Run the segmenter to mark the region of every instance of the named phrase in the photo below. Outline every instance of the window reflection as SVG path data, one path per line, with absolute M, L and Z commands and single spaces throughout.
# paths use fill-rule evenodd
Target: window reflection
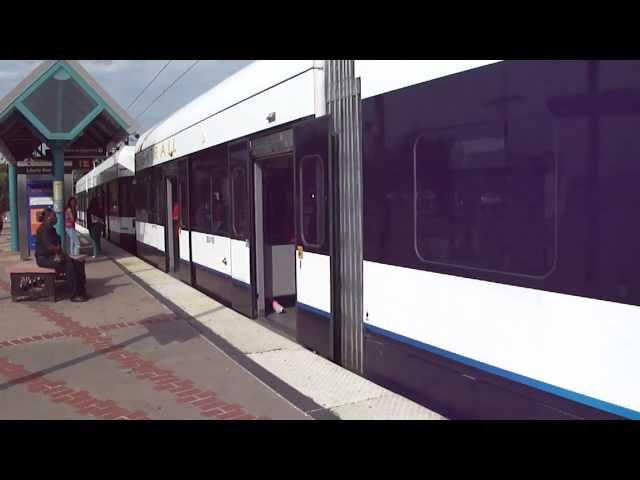
M 323 165 L 321 157 L 316 155 L 302 157 L 300 171 L 301 193 L 302 239 L 306 245 L 318 248 L 322 246 L 324 238 L 325 215 L 324 208 L 326 199 L 324 185 L 324 176 Z
M 417 255 L 423 262 L 439 262 L 458 266 L 536 276 L 543 275 L 551 268 L 555 252 L 552 233 L 555 213 L 555 191 L 547 187 L 555 175 L 555 163 L 550 152 L 545 152 L 545 145 L 540 145 L 540 151 L 522 155 L 517 145 L 510 147 L 504 123 L 495 122 L 431 130 L 420 135 L 414 145 L 414 170 L 415 246 Z M 509 125 L 517 129 L 516 120 Z

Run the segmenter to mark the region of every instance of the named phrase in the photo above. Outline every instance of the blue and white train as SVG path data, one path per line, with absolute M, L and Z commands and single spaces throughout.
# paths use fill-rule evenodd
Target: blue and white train
M 78 202 L 78 219 L 77 223 L 84 232 L 88 233 L 87 212 L 90 202 L 94 199 L 101 199 L 104 210 L 105 226 L 103 234 L 105 238 L 119 245 L 126 250 L 132 253 L 136 253 L 135 215 L 134 191 L 135 187 L 134 170 L 134 162 L 135 146 L 123 146 L 114 154 L 77 181 L 75 187 L 75 191 Z
M 535 61 L 261 61 L 250 64 L 139 137 L 135 150 L 135 250 L 140 257 L 252 318 L 267 318 L 305 346 L 451 418 L 599 419 L 640 417 L 640 231 L 633 216 L 640 202 L 640 61 Z M 114 179 L 105 179 L 103 195 L 112 195 Z M 283 314 L 273 313 L 274 299 L 286 308 Z M 134 214 L 118 211 L 113 217 L 128 218 Z M 77 191 L 90 189 L 81 178 Z

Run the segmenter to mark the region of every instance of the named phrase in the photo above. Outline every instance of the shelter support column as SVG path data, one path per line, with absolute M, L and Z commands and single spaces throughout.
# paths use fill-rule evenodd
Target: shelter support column
M 53 196 L 54 210 L 56 213 L 58 220 L 56 226 L 56 230 L 62 242 L 64 242 L 65 235 L 64 220 L 64 145 L 56 145 L 52 146 L 53 162 Z
M 19 251 L 18 219 L 17 188 L 17 167 L 9 162 L 8 168 L 9 186 L 10 223 L 11 225 L 10 235 L 11 241 L 11 251 L 15 252 Z

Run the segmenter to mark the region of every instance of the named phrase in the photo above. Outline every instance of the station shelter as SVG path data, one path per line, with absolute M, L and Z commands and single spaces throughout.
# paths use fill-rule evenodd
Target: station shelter
M 137 128 L 135 122 L 123 108 L 117 104 L 79 62 L 71 60 L 50 60 L 43 62 L 0 101 L 0 154 L 9 162 L 9 195 L 12 250 L 21 253 L 22 258 L 29 258 L 34 254 L 38 212 L 47 207 L 53 208 L 58 217 L 56 229 L 61 238 L 65 239 L 63 215 L 64 205 L 73 193 L 73 184 L 78 175 L 89 170 L 95 162 L 105 158 L 122 143 L 126 143 Z

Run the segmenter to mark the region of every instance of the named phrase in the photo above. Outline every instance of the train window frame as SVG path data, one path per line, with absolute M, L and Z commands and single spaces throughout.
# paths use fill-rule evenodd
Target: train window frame
M 152 184 L 156 185 L 156 189 L 152 188 L 152 190 L 154 201 L 154 219 L 156 220 L 155 224 L 159 226 L 167 226 L 167 214 L 165 206 L 166 204 L 166 197 L 167 193 L 166 182 L 167 177 L 162 168 L 156 168 L 152 173 Z
M 232 229 L 233 235 L 243 238 L 248 238 L 250 228 L 249 224 L 250 220 L 249 203 L 248 195 L 249 197 L 248 178 L 247 169 L 245 165 L 235 165 L 230 168 L 232 199 L 231 205 L 232 207 Z M 246 203 L 245 212 L 247 225 L 246 226 L 246 231 L 239 231 L 237 221 L 238 217 L 237 212 L 235 172 L 241 171 L 244 179 L 245 190 L 244 201 Z M 243 196 L 237 196 L 240 198 Z
M 326 242 L 326 194 L 327 196 L 325 181 L 325 163 L 323 157 L 318 154 L 309 154 L 302 157 L 299 162 L 299 170 L 298 175 L 300 187 L 299 208 L 300 235 L 303 246 L 319 249 L 323 248 Z M 321 200 L 317 214 L 320 221 L 321 231 L 317 232 L 318 243 L 309 242 L 306 238 L 304 230 L 304 163 L 310 159 L 317 159 L 316 163 L 320 165 L 320 178 L 323 191 L 319 196 Z
M 139 187 L 140 191 L 140 198 L 141 202 L 140 209 L 142 213 L 141 217 L 143 218 L 142 222 L 149 224 L 154 224 L 154 219 L 152 209 L 152 198 L 151 194 L 152 186 L 152 173 L 151 169 L 146 169 L 140 173 L 140 183 Z
M 553 193 L 554 197 L 553 208 L 553 258 L 548 271 L 539 275 L 484 268 L 448 262 L 426 259 L 421 253 L 418 244 L 418 218 L 417 152 L 419 141 L 430 133 L 424 131 L 418 134 L 415 139 L 412 146 L 412 188 L 413 243 L 415 256 L 424 264 L 457 269 L 461 271 L 471 271 L 502 275 L 525 279 L 544 280 L 550 277 L 557 268 L 559 239 L 559 186 L 560 180 L 558 156 L 558 135 L 557 124 L 554 118 L 551 122 L 553 153 Z M 505 144 L 508 144 L 508 137 L 505 137 Z
M 187 223 L 188 215 L 188 196 L 187 179 L 178 176 L 177 181 L 177 187 L 178 191 L 177 193 L 179 210 L 178 214 L 179 218 L 178 221 L 181 229 L 188 229 L 189 227 Z

